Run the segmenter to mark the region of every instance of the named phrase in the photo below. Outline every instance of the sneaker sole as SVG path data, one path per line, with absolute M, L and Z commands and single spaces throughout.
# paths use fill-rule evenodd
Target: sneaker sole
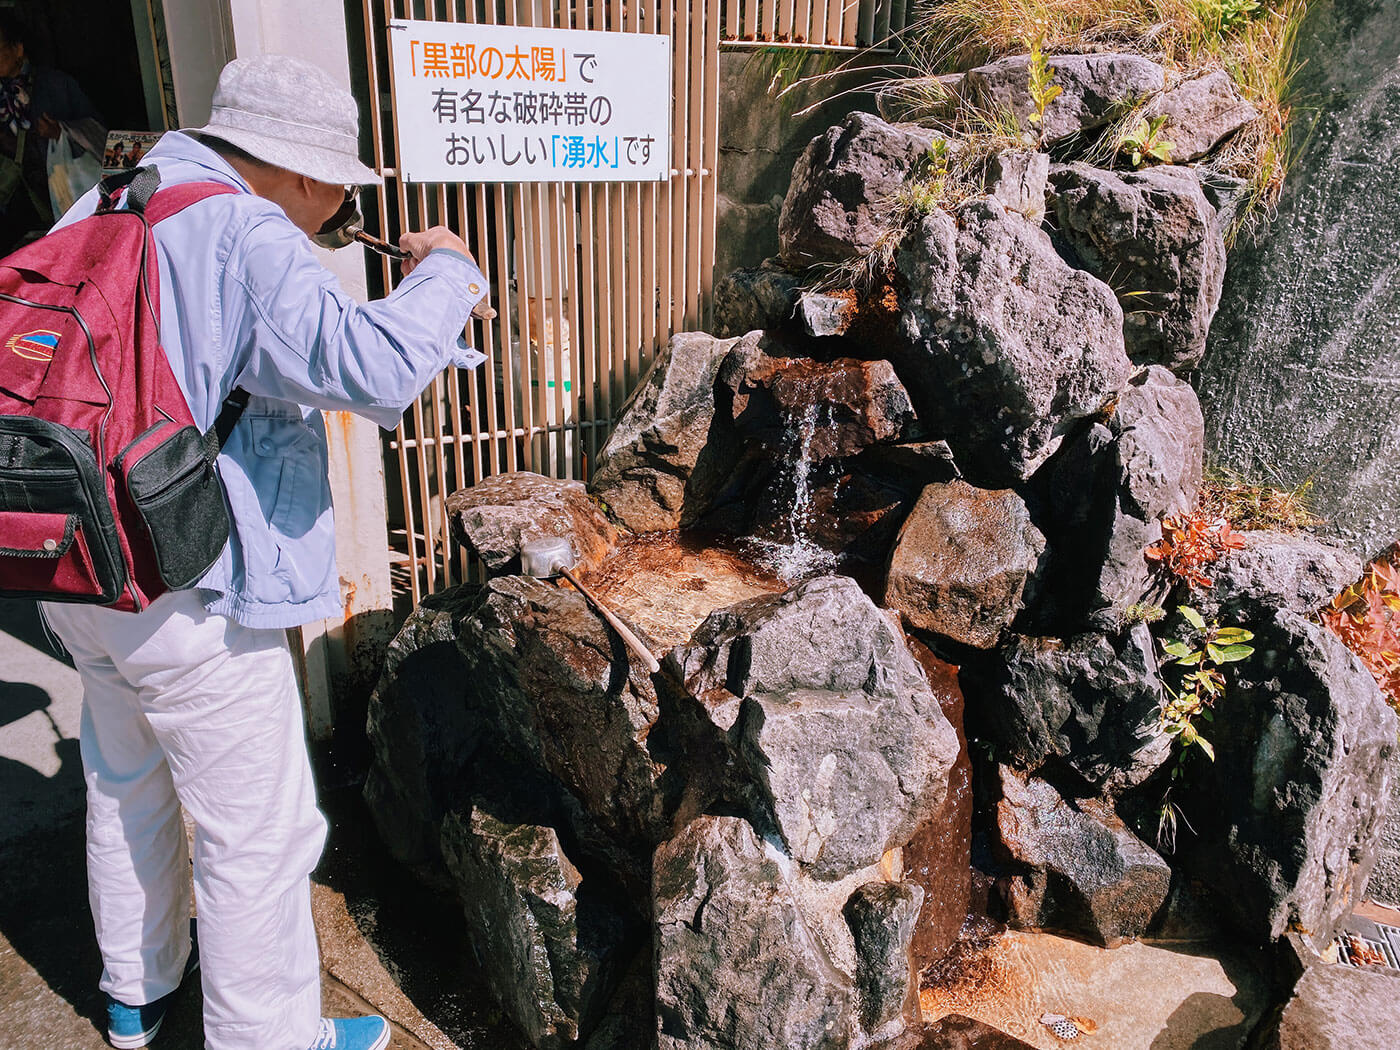
M 111 1045 L 118 1050 L 137 1050 L 148 1045 L 155 1037 L 163 1023 L 163 1017 L 148 1030 L 135 1036 L 119 1036 L 109 1031 L 108 1038 Z M 382 1047 L 376 1047 L 375 1050 L 382 1050 Z
M 382 1035 L 368 1050 L 383 1050 L 388 1044 L 390 1040 L 392 1032 L 392 1028 L 386 1019 L 385 1029 Z

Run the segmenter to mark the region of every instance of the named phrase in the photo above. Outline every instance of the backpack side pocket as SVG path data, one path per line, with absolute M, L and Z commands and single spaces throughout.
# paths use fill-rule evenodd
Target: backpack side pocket
M 116 466 L 153 547 L 157 569 L 163 583 L 172 591 L 193 586 L 217 562 L 229 538 L 230 522 L 223 489 L 210 457 L 208 444 L 196 427 L 161 423 L 132 443 L 118 458 Z

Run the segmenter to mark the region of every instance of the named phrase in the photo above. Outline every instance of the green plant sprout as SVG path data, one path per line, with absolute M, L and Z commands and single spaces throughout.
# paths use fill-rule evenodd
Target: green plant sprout
M 1253 639 L 1252 631 L 1235 627 L 1220 627 L 1217 622 L 1208 623 L 1196 609 L 1183 605 L 1177 611 L 1192 629 L 1189 638 L 1169 640 L 1161 645 L 1168 659 L 1163 662 L 1184 669 L 1179 689 L 1164 685 L 1166 696 L 1161 713 L 1161 725 L 1164 732 L 1177 738 L 1184 750 L 1194 745 L 1213 761 L 1215 757 L 1214 748 L 1198 727 L 1198 721 L 1213 722 L 1212 707 L 1225 694 L 1226 680 L 1219 667 L 1248 658 L 1255 650 L 1247 643 Z
M 1124 132 L 1119 141 L 1119 148 L 1128 154 L 1129 163 L 1135 169 L 1141 166 L 1144 161 L 1149 158 L 1165 163 L 1170 162 L 1174 143 L 1160 136 L 1167 117 L 1164 113 L 1150 119 L 1142 119 L 1131 129 Z
M 1034 109 L 1026 118 L 1038 131 L 1032 138 L 1037 143 L 1043 141 L 1045 115 L 1048 107 L 1062 92 L 1064 88 L 1053 82 L 1056 70 L 1050 66 L 1043 50 L 1043 37 L 1038 37 L 1032 42 L 1030 53 L 1028 89 Z

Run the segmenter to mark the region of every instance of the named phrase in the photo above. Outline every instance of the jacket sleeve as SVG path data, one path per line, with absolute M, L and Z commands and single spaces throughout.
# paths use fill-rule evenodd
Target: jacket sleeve
M 386 428 L 393 427 L 423 389 L 449 364 L 471 367 L 482 360 L 461 338 L 473 306 L 486 295 L 487 284 L 479 269 L 462 254 L 434 250 L 387 298 L 362 305 L 349 296 L 316 258 L 305 235 L 280 214 L 255 219 L 232 250 L 222 281 L 219 316 L 234 329 L 222 332 L 233 384 L 255 394 L 328 410 L 348 410 L 363 415 Z

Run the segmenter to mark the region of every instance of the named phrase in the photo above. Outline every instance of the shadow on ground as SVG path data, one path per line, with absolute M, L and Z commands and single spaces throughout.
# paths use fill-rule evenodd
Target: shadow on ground
M 314 878 L 344 896 L 349 914 L 390 975 L 422 1014 L 460 1047 L 499 1050 L 528 1050 L 528 1044 L 499 1012 L 473 957 L 459 900 L 453 894 L 426 887 L 385 853 L 361 796 L 360 777 L 337 779 L 326 762 L 318 763 L 321 782 L 321 803 L 331 825 L 327 846 Z

